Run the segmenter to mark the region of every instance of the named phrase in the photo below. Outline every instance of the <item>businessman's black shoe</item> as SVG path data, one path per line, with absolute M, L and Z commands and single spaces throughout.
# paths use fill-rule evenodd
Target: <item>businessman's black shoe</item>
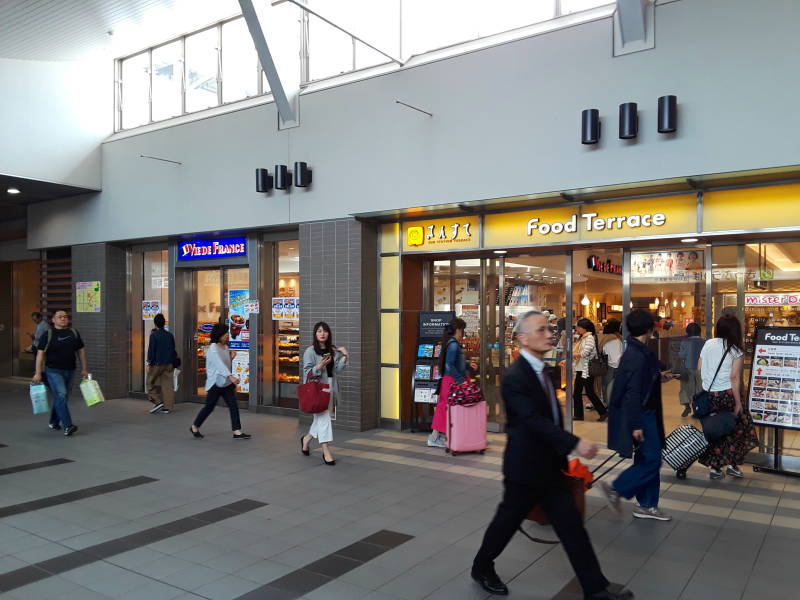
M 493 568 L 480 571 L 473 567 L 471 571 L 471 576 L 476 582 L 480 584 L 483 589 L 492 594 L 499 595 L 508 595 L 508 588 L 501 580 Z
M 618 584 L 610 584 L 606 589 L 592 595 L 585 596 L 586 600 L 631 600 L 634 598 L 634 594 L 626 588 Z

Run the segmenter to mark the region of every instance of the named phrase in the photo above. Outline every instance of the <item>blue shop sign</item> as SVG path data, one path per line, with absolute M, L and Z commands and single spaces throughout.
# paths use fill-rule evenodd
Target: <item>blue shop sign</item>
M 178 245 L 178 260 L 193 260 L 236 257 L 243 257 L 247 255 L 247 244 L 245 236 L 237 236 L 224 238 L 195 240 L 180 242 Z

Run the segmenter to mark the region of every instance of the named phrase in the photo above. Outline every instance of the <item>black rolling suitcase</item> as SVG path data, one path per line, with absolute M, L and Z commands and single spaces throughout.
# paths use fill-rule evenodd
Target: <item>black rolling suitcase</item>
M 701 456 L 705 453 L 708 447 L 708 442 L 703 433 L 691 425 L 681 425 L 666 437 L 666 446 L 662 451 L 662 456 L 665 462 L 676 471 L 679 479 L 685 479 L 687 469 Z

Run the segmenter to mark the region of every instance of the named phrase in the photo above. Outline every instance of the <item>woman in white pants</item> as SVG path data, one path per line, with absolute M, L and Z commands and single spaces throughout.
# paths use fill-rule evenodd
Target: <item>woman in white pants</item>
M 313 415 L 313 421 L 308 434 L 301 437 L 301 451 L 306 457 L 310 455 L 309 444 L 312 438 L 316 438 L 320 444 L 325 464 L 331 466 L 335 465 L 335 460 L 332 455 L 329 446 L 333 439 L 332 430 L 331 413 L 335 413 L 338 394 L 338 385 L 335 375 L 346 368 L 349 356 L 347 349 L 343 347 L 337 347 L 332 344 L 332 335 L 328 323 L 320 322 L 314 325 L 313 344 L 306 349 L 303 356 L 303 371 L 302 382 L 306 381 L 309 374 L 313 377 L 319 377 L 322 384 L 328 384 L 331 392 L 331 398 L 328 410 Z

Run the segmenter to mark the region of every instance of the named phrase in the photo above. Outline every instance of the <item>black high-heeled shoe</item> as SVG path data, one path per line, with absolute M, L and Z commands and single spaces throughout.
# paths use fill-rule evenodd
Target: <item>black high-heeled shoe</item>
M 198 431 L 196 431 L 191 427 L 190 426 L 190 431 L 195 438 L 201 438 L 205 437 L 200 433 L 199 429 Z
M 325 464 L 329 466 L 333 466 L 336 464 L 336 460 L 335 459 L 331 461 L 327 461 L 323 455 L 322 459 Z
M 304 435 L 300 437 L 301 453 L 305 456 L 310 456 L 310 449 L 304 449 L 304 441 L 305 435 Z

